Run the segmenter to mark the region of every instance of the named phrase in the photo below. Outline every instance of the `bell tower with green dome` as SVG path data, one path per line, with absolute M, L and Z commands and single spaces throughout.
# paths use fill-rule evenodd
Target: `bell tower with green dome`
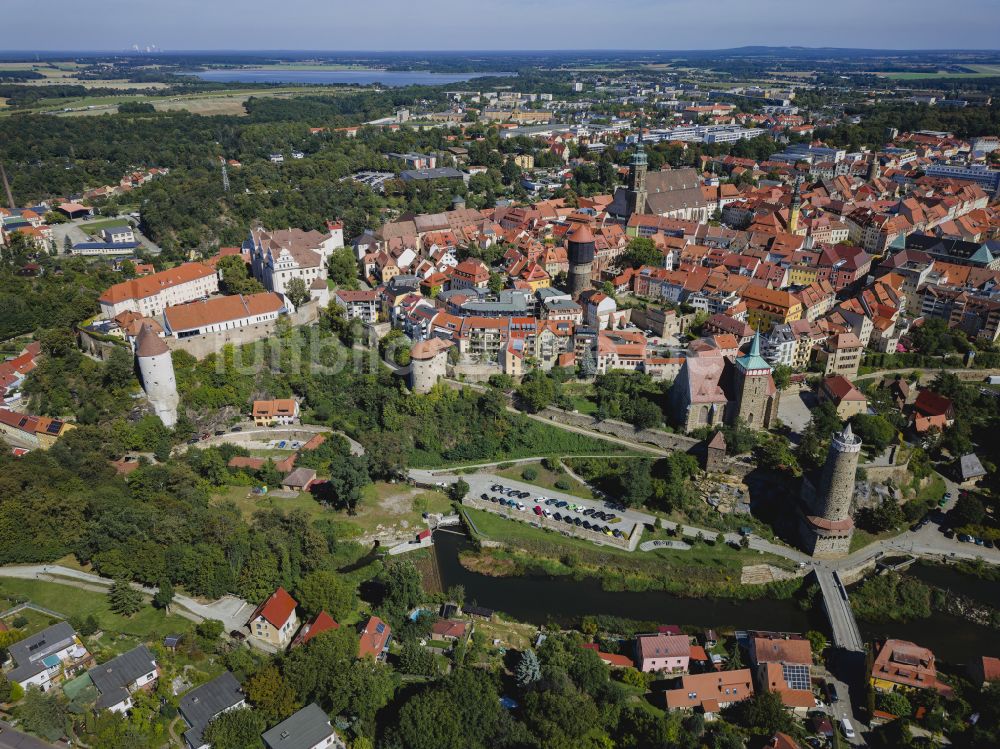
M 768 429 L 776 416 L 778 393 L 772 375 L 773 368 L 761 355 L 760 334 L 758 330 L 753 339 L 749 353 L 735 359 L 735 372 L 737 399 L 736 418 L 746 423 L 750 429 Z
M 647 193 L 646 181 L 647 169 L 647 156 L 643 146 L 641 129 L 640 127 L 639 141 L 630 162 L 628 180 L 628 206 L 629 214 L 642 214 L 646 211 Z

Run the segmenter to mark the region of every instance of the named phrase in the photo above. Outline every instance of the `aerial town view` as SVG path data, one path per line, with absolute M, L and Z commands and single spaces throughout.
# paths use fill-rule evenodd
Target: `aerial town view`
M 338 4 L 316 0 L 74 4 L 56 0 L 4 9 L 0 40 L 0 749 L 705 749 L 1000 749 L 1000 2 L 838 3 L 809 24 L 801 4 L 667 1 L 610 6 L 592 1 Z

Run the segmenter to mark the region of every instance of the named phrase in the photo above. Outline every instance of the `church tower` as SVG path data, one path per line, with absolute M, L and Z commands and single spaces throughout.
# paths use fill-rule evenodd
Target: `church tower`
M 737 401 L 736 418 L 745 422 L 749 428 L 756 430 L 768 428 L 776 414 L 776 389 L 772 375 L 773 368 L 761 355 L 760 332 L 756 331 L 749 353 L 735 359 L 735 369 Z
M 862 442 L 853 432 L 848 422 L 842 432 L 833 435 L 819 484 L 816 488 L 806 480 L 803 484 L 803 501 L 805 505 L 804 539 L 807 550 L 814 556 L 821 557 L 843 556 L 849 552 L 854 525 L 850 512 Z
M 135 351 L 138 362 L 143 388 L 154 411 L 166 427 L 172 428 L 176 425 L 179 400 L 170 351 L 164 342 L 157 334 L 149 323 L 144 323 L 137 337 Z
M 647 156 L 644 150 L 640 128 L 639 142 L 630 162 L 628 181 L 628 210 L 630 215 L 644 213 L 646 209 L 647 191 L 646 183 L 647 165 Z
M 797 178 L 794 187 L 791 204 L 788 224 L 790 234 L 796 234 L 797 232 L 801 208 L 801 194 L 800 190 L 801 184 L 801 178 Z

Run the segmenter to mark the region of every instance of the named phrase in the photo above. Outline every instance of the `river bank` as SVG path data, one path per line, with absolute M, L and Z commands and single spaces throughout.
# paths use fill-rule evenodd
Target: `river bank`
M 735 599 L 718 596 L 694 597 L 661 590 L 648 591 L 606 590 L 600 580 L 572 575 L 555 576 L 526 572 L 493 576 L 465 567 L 461 560 L 462 552 L 473 550 L 473 544 L 468 538 L 454 533 L 436 533 L 434 552 L 442 586 L 446 589 L 460 584 L 464 589 L 466 602 L 494 609 L 515 620 L 541 626 L 552 624 L 579 627 L 584 617 L 607 616 L 646 622 L 728 630 L 754 629 L 795 632 L 817 630 L 829 634 L 829 626 L 820 603 L 803 610 L 794 598 Z M 940 660 L 960 665 L 979 655 L 990 654 L 996 631 L 958 617 L 947 611 L 932 609 L 929 617 L 905 622 L 893 621 L 884 623 L 858 622 L 865 641 L 889 638 L 909 640 L 931 649 Z

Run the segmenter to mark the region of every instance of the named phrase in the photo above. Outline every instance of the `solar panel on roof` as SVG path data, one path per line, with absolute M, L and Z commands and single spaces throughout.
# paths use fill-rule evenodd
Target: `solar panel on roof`
M 46 431 L 51 434 L 58 434 L 62 426 L 62 422 L 53 421 L 47 426 Z
M 377 634 L 381 634 L 384 632 L 385 628 L 385 624 L 384 623 L 380 623 L 376 625 L 376 632 Z

